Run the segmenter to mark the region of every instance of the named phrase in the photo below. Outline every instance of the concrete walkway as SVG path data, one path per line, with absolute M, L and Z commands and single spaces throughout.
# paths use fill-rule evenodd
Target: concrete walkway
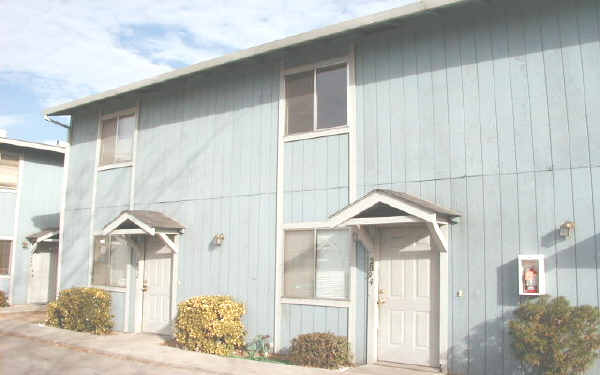
M 60 346 L 66 349 L 84 351 L 91 354 L 108 356 L 116 359 L 132 361 L 145 364 L 182 370 L 194 370 L 204 374 L 250 374 L 261 375 L 268 374 L 297 375 L 340 374 L 336 371 L 262 362 L 233 358 L 229 358 L 178 349 L 167 345 L 162 337 L 156 335 L 115 333 L 107 336 L 97 336 L 85 333 L 76 332 L 10 319 L 0 320 L 0 336 L 23 338 L 35 342 Z M 344 374 L 387 375 L 423 375 L 422 371 L 404 368 L 371 365 L 346 370 Z
M 43 304 L 23 304 L 19 305 L 12 305 L 8 307 L 0 307 L 0 314 L 11 314 L 15 313 L 34 312 L 39 312 L 47 310 L 47 305 Z

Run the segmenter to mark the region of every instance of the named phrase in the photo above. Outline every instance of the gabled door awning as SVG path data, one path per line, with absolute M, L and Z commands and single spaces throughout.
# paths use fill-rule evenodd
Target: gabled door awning
M 55 228 L 49 228 L 36 233 L 34 233 L 26 237 L 28 241 L 32 244 L 32 252 L 35 252 L 39 243 L 44 242 L 53 242 L 58 241 L 59 235 L 59 229 Z
M 122 212 L 119 216 L 107 224 L 101 233 L 105 236 L 114 234 L 119 235 L 146 234 L 152 236 L 159 236 L 167 246 L 173 251 L 177 253 L 178 249 L 176 245 L 169 236 L 183 233 L 185 228 L 182 224 L 160 212 L 141 210 L 128 210 Z
M 375 225 L 384 225 L 404 223 L 423 223 L 427 225 L 432 235 L 438 239 L 444 251 L 448 251 L 448 242 L 441 230 L 439 225 L 451 224 L 462 215 L 458 212 L 405 193 L 382 189 L 376 189 L 330 216 L 328 223 L 332 227 Z

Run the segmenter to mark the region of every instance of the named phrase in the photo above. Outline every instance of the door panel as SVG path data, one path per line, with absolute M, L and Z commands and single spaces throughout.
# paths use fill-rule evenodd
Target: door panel
M 160 239 L 148 238 L 146 242 L 144 265 L 144 282 L 146 289 L 143 293 L 142 328 L 142 332 L 148 332 L 164 334 L 171 334 L 171 293 L 172 271 L 172 255 L 171 251 Z
M 40 243 L 37 247 L 36 252 L 31 255 L 31 264 L 29 285 L 28 289 L 29 295 L 29 303 L 38 303 L 45 304 L 55 299 L 57 258 L 57 245 L 50 243 Z
M 378 359 L 384 361 L 435 366 L 439 365 L 438 354 L 438 331 L 439 319 L 437 303 L 439 299 L 438 285 L 439 271 L 439 254 L 431 249 L 428 229 L 423 225 L 405 225 L 398 228 L 387 228 L 382 230 L 381 237 L 379 296 L 382 302 L 379 306 L 380 323 L 378 349 Z

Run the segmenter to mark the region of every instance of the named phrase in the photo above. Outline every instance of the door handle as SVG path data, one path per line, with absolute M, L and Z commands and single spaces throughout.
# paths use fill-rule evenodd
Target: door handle
M 146 292 L 148 289 L 147 281 L 144 281 L 142 289 L 143 292 Z
M 378 306 L 379 305 L 382 305 L 386 303 L 386 300 L 385 300 L 381 298 L 380 297 L 377 301 Z

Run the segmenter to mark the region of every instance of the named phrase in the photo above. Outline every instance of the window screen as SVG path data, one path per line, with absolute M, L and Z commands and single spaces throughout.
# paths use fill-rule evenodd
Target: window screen
M 315 294 L 317 298 L 348 298 L 348 289 L 349 271 L 350 263 L 348 247 L 349 241 L 349 233 L 345 231 L 323 230 L 318 230 L 317 235 L 316 260 L 316 292 Z
M 18 183 L 19 163 L 19 156 L 16 154 L 8 153 L 4 152 L 0 152 L 0 188 L 16 189 Z
M 5 240 L 0 240 L 0 275 L 8 275 L 10 271 L 10 266 L 11 248 L 12 242 Z
M 317 129 L 322 129 L 345 125 L 347 124 L 347 70 L 345 65 L 336 67 L 317 70 L 316 80 L 317 92 Z
M 313 131 L 314 114 L 313 110 L 314 104 L 314 82 L 313 71 L 287 76 L 285 81 L 286 93 L 287 125 L 287 134 L 292 134 Z
M 310 230 L 308 231 L 289 231 L 285 234 L 284 257 L 284 296 L 292 298 L 348 299 L 348 294 L 351 242 L 350 231 L 330 230 Z

